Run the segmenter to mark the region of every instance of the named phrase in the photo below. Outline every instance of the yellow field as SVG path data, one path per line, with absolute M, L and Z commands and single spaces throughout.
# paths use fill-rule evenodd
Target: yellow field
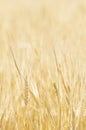
M 86 130 L 86 4 L 85 0 L 24 0 L 18 1 L 20 0 L 4 0 L 2 1 L 0 0 L 0 130 Z

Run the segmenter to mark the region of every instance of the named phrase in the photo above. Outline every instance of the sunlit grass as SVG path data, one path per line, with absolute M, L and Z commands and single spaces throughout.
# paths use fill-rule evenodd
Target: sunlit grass
M 67 0 L 61 1 L 39 1 L 40 0 L 34 1 L 12 1 L 14 2 L 8 1 L 0 2 L 0 129 L 3 130 L 86 130 L 86 124 L 85 122 L 86 118 L 86 57 L 86 11 L 85 7 L 86 7 L 85 1 L 79 2 L 77 0 L 68 2 Z

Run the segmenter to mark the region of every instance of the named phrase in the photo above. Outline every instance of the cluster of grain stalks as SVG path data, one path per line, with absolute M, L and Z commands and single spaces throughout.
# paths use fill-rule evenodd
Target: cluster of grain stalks
M 86 30 L 86 12 L 85 5 L 86 5 L 84 0 L 77 2 L 77 0 L 68 2 L 67 0 L 62 1 L 56 0 L 46 0 L 48 1 L 43 0 L 39 2 L 39 0 L 35 1 L 31 0 L 31 1 L 13 1 L 13 3 L 9 0 L 8 2 L 4 1 L 2 2 L 0 1 L 0 45 L 0 130 L 86 130 L 86 68 Z

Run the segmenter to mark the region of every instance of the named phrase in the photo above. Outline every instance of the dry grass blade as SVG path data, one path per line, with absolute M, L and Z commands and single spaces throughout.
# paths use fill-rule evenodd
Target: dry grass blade
M 0 119 L 0 129 L 2 127 L 2 123 L 5 113 L 4 111 Z
M 56 67 L 57 67 L 57 71 L 59 74 L 61 78 L 63 85 L 64 92 L 66 92 L 64 93 L 65 94 L 65 99 L 68 106 L 68 107 L 70 106 L 70 93 L 69 93 L 70 91 L 69 91 L 69 86 L 67 87 L 66 83 L 65 83 L 65 79 L 64 78 L 62 70 L 61 70 L 61 65 L 58 63 L 58 61 L 57 61 L 56 53 L 54 48 L 54 57 L 55 57 Z M 68 88 L 68 89 L 67 89 Z
M 57 89 L 55 82 L 53 85 L 56 91 L 58 102 L 60 105 L 60 95 L 58 91 L 58 87 Z
M 56 91 L 58 101 L 59 111 L 59 130 L 61 130 L 61 107 L 60 96 L 60 92 L 58 88 L 57 90 L 57 87 L 55 83 L 54 82 L 54 87 Z
M 11 54 L 13 58 L 14 63 L 20 77 L 21 77 L 21 72 L 20 71 L 17 63 L 15 57 L 11 46 L 9 44 L 9 47 Z
M 25 101 L 24 99 L 25 102 L 26 107 L 28 103 L 28 83 L 27 78 L 26 76 L 25 83 L 25 91 L 24 89 L 25 93 Z

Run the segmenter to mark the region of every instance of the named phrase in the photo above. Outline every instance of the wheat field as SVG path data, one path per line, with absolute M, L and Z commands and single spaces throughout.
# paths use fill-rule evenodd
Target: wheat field
M 86 130 L 86 1 L 84 0 L 21 0 L 0 0 L 0 130 Z

